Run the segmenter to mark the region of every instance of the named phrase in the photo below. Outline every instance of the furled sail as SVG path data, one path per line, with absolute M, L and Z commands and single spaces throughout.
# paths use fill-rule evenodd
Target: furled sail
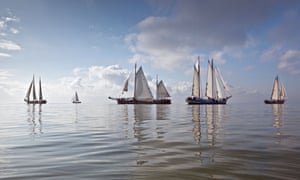
M 170 97 L 170 96 L 162 80 L 158 83 L 157 88 L 157 95 L 158 97 L 156 98 L 160 99 L 168 97 Z
M 144 73 L 142 69 L 142 67 L 140 67 L 136 74 L 135 81 L 135 96 L 134 98 L 138 100 L 152 100 L 153 98 L 153 96 L 150 89 L 147 81 L 145 77 Z
M 198 61 L 195 63 L 194 68 L 193 82 L 192 91 L 192 96 L 196 97 L 200 97 L 201 95 L 200 80 L 200 63 L 198 58 Z

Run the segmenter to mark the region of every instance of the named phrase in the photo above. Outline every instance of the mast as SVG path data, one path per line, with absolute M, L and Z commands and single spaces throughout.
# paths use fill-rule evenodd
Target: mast
M 156 99 L 160 98 L 159 97 L 159 88 L 158 85 L 159 87 L 158 80 L 158 75 L 156 75 Z
M 35 85 L 34 74 L 33 76 L 33 81 L 32 79 L 33 87 L 33 101 L 36 101 L 37 100 L 36 97 Z
M 43 98 L 42 93 L 41 82 L 41 78 L 39 78 L 39 100 L 42 100 Z
M 211 59 L 211 63 L 212 75 L 211 74 L 212 78 L 212 95 L 215 100 L 215 80 L 216 82 L 215 76 L 213 63 L 213 59 Z
M 137 66 L 135 62 L 135 66 L 134 79 L 134 100 L 136 97 L 136 68 Z
M 199 97 L 202 97 L 202 93 L 201 82 L 201 78 L 200 73 L 201 75 L 200 68 L 200 56 L 198 56 L 198 68 L 199 82 Z
M 75 101 L 79 101 L 78 95 L 76 90 L 75 95 Z

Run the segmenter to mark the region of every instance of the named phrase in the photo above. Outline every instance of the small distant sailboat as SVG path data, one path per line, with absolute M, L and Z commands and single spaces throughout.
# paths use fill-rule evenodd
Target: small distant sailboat
M 118 104 L 171 104 L 171 101 L 170 96 L 162 80 L 158 83 L 156 83 L 157 85 L 157 99 L 154 99 L 152 93 L 150 89 L 147 81 L 144 74 L 142 67 L 139 67 L 138 71 L 136 71 L 136 64 L 135 66 L 135 70 L 134 89 L 134 95 L 135 96 L 126 98 L 122 97 L 119 98 L 107 97 L 112 100 L 116 100 Z M 122 94 L 128 91 L 128 87 L 130 76 L 125 80 L 124 86 L 122 90 Z
M 272 93 L 271 94 L 271 98 L 268 100 L 264 100 L 265 104 L 284 104 L 285 100 L 287 96 L 287 95 L 286 91 L 283 85 L 279 80 L 278 74 L 275 78 L 273 85 Z
M 35 79 L 33 75 L 33 78 L 31 82 L 25 97 L 24 100 L 27 104 L 46 104 L 47 102 L 47 100 L 43 99 L 41 83 L 41 79 L 39 77 L 39 98 L 38 100 L 36 96 L 35 83 Z M 32 92 L 32 99 L 30 99 L 30 95 Z
M 190 96 L 186 98 L 186 102 L 189 104 L 226 104 L 228 99 L 232 97 L 231 95 L 226 95 L 229 94 L 229 93 L 227 89 L 226 84 L 218 69 L 214 66 L 213 61 L 214 60 L 208 61 L 207 80 L 206 85 L 205 96 L 202 95 L 201 91 L 200 70 L 200 61 L 198 56 L 198 61 L 195 63 L 194 68 L 193 83 L 192 92 L 192 96 Z
M 77 91 L 76 91 L 72 101 L 72 103 L 77 104 L 82 102 L 79 100 L 79 99 Z

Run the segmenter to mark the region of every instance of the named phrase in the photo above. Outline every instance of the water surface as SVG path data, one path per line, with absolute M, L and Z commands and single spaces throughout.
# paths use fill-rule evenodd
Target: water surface
M 106 104 L 64 104 L 28 105 L 20 103 L 0 105 L 0 179 L 126 179 L 270 179 L 297 179 L 300 175 L 300 133 L 299 106 L 286 104 L 282 105 L 247 104 L 211 105 L 202 106 L 181 104 L 161 105 L 128 105 Z

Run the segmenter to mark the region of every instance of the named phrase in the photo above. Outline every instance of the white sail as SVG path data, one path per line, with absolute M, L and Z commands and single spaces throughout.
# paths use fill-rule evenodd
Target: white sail
M 208 67 L 207 76 L 206 91 L 206 95 L 208 98 L 212 98 L 215 99 L 215 83 L 213 70 L 213 66 L 212 64 L 213 62 L 208 61 Z
M 200 97 L 201 94 L 200 89 L 200 63 L 198 58 L 198 61 L 195 63 L 194 68 L 193 84 L 192 89 L 192 96 L 196 97 Z
M 216 93 L 217 99 L 221 99 L 224 98 L 224 94 L 222 89 L 220 85 L 220 75 L 216 69 L 216 68 L 214 69 L 215 75 Z
M 220 72 L 218 68 L 216 66 L 215 69 L 216 70 L 219 77 L 221 81 L 223 89 L 227 91 L 228 91 L 227 83 L 224 81 L 223 77 Z
M 31 82 L 27 92 L 26 95 L 25 100 L 28 101 L 30 100 L 30 93 L 32 88 L 33 82 Z
M 280 97 L 281 99 L 285 99 L 287 95 L 286 92 L 284 85 L 280 82 L 281 89 L 280 87 L 281 90 L 280 93 L 281 96 Z
M 75 94 L 75 101 L 79 101 L 78 95 L 76 91 Z
M 278 77 L 277 75 L 274 81 L 272 92 L 271 97 L 272 100 L 279 100 L 279 92 L 280 94 L 279 90 Z
M 157 97 L 158 95 L 157 99 L 161 99 L 163 98 L 170 97 L 170 96 L 162 80 L 158 83 L 157 88 Z
M 125 81 L 124 86 L 122 90 L 122 94 L 125 94 L 123 93 L 128 91 L 128 86 L 129 84 L 130 74 Z
M 142 67 L 140 67 L 136 74 L 135 81 L 135 96 L 134 98 L 138 100 L 152 100 L 153 98 L 153 96 L 150 89 L 147 81 L 145 77 L 144 73 L 142 69 Z

